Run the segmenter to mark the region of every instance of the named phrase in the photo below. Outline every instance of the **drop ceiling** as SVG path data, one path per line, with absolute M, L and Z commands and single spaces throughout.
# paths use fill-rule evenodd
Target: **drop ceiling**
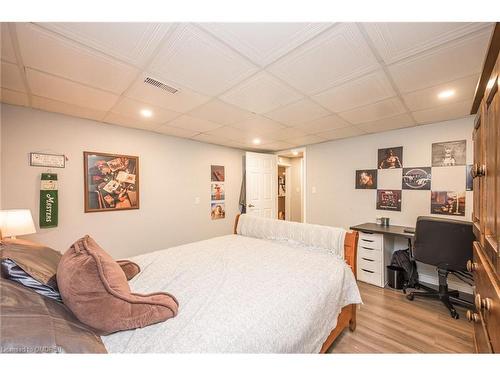
M 337 139 L 391 130 L 468 116 L 494 24 L 488 23 L 184 23 L 175 24 L 153 23 L 1 23 L 1 101 L 7 103 L 185 138 L 237 148 L 275 151 Z M 147 76 L 180 90 L 174 94 L 144 83 Z M 455 94 L 443 100 L 438 98 L 438 93 L 451 89 Z M 145 108 L 154 114 L 146 118 L 140 114 Z

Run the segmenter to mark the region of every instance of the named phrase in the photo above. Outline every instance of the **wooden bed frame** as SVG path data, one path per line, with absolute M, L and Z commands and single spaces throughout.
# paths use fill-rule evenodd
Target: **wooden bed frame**
M 333 329 L 321 348 L 320 353 L 326 353 L 336 339 L 344 329 L 348 327 L 353 332 L 356 328 L 356 305 L 354 304 L 343 307 L 337 319 L 337 325 Z M 348 233 L 347 231 L 344 242 L 344 256 L 345 260 L 352 270 L 356 278 L 357 241 L 358 243 L 358 232 L 353 231 Z M 237 234 L 237 228 L 240 215 L 239 213 L 235 219 L 233 234 Z

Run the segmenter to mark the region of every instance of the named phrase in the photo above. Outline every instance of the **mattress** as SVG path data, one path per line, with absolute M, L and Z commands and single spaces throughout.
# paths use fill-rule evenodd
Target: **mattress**
M 318 353 L 329 334 L 336 325 L 339 312 L 345 305 L 362 303 L 353 273 L 341 257 L 333 255 L 327 251 L 282 241 L 269 240 L 238 235 L 229 235 L 140 255 L 130 259 L 140 265 L 142 271 L 129 283 L 134 292 L 143 293 L 166 291 L 173 294 L 179 300 L 179 313 L 175 318 L 144 328 L 120 332 L 101 337 L 109 353 Z

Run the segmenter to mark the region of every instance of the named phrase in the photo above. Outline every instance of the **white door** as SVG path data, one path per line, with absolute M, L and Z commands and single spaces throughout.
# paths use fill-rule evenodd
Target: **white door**
M 247 203 L 246 211 L 248 214 L 271 218 L 277 218 L 277 156 L 270 154 L 263 154 L 250 152 L 246 152 L 246 205 Z

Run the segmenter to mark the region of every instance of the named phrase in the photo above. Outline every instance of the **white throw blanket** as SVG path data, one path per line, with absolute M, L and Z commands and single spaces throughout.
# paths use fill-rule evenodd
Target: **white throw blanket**
M 179 300 L 179 313 L 177 317 L 145 328 L 120 332 L 102 338 L 109 352 L 185 352 L 294 353 L 317 353 L 333 328 L 342 307 L 354 303 L 362 303 L 353 273 L 344 261 L 324 250 L 311 249 L 303 246 L 295 247 L 286 243 L 235 235 L 228 235 L 138 256 L 131 259 L 140 265 L 141 271 L 130 283 L 133 292 L 147 293 L 155 291 L 169 291 Z
M 324 249 L 341 258 L 344 258 L 344 242 L 346 230 L 339 228 L 280 220 L 265 218 L 244 214 L 240 216 L 238 223 L 237 233 L 245 236 L 271 240 L 285 241 L 290 244 L 296 246 L 304 246 L 309 248 Z

